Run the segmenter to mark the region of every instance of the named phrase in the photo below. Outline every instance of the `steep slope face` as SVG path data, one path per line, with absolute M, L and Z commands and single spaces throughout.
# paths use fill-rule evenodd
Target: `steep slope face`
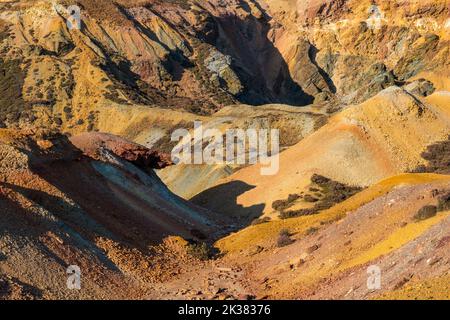
M 205 239 L 216 231 L 216 223 L 224 224 L 213 214 L 192 205 L 172 194 L 161 182 L 148 165 L 165 163 L 161 157 L 155 153 L 116 137 L 101 134 L 85 135 L 73 139 L 73 143 L 83 150 L 84 154 L 63 137 L 44 133 L 18 132 L 2 129 L 0 133 L 0 173 L 2 182 L 0 186 L 1 230 L 0 245 L 1 295 L 12 298 L 59 298 L 143 298 L 150 290 L 146 283 L 163 280 L 168 270 L 160 267 L 167 263 L 172 273 L 178 270 L 177 264 L 186 263 L 190 259 L 183 250 L 183 245 L 168 239 L 159 247 L 166 236 L 175 235 L 190 239 Z M 71 265 L 79 265 L 83 274 L 83 290 L 78 292 L 66 288 L 66 268 Z
M 291 148 L 281 153 L 278 173 L 272 176 L 263 176 L 259 174 L 260 164 L 245 168 L 226 179 L 218 182 L 216 186 L 196 196 L 193 202 L 200 203 L 214 210 L 230 214 L 251 212 L 253 216 L 264 213 L 268 214 L 273 211 L 272 204 L 275 200 L 286 199 L 289 194 L 305 191 L 309 184 L 311 176 L 316 173 L 350 185 L 368 186 L 384 178 L 414 169 L 425 162 L 420 153 L 429 145 L 437 141 L 446 140 L 450 127 L 448 113 L 441 110 L 448 110 L 449 102 L 445 105 L 433 105 L 420 100 L 398 87 L 391 87 L 381 92 L 375 97 L 360 105 L 349 107 L 330 119 L 329 123 Z M 235 189 L 236 184 L 243 185 L 241 189 Z
M 71 142 L 61 136 L 44 135 L 36 142 L 32 136 L 20 134 L 19 139 L 5 142 L 3 147 L 7 150 L 12 149 L 12 154 L 18 154 L 19 159 L 23 159 L 24 174 L 33 176 L 32 182 L 39 186 L 47 184 L 49 190 L 58 190 L 68 198 L 74 197 L 71 202 L 77 202 L 86 212 L 113 226 L 117 223 L 123 224 L 126 220 L 130 223 L 129 228 L 136 231 L 129 234 L 124 228 L 118 229 L 127 238 L 138 240 L 139 237 L 152 238 L 156 242 L 166 235 L 175 234 L 191 237 L 189 230 L 197 229 L 198 233 L 202 232 L 209 233 L 214 226 L 216 217 L 188 203 L 171 193 L 161 182 L 153 171 L 154 167 L 163 167 L 168 164 L 164 157 L 143 147 L 128 142 L 120 138 L 105 134 L 86 134 L 72 138 Z M 5 151 L 1 161 L 4 168 L 2 173 L 6 178 L 6 183 L 23 189 L 32 188 L 30 184 L 15 171 L 7 172 L 8 159 L 13 156 Z M 127 212 L 127 219 L 121 221 L 123 212 Z M 3 134 L 9 138 L 10 130 Z M 113 201 L 114 197 L 120 201 Z M 102 207 L 107 205 L 108 209 Z
M 450 299 L 447 280 L 449 269 L 449 239 L 448 235 L 449 211 L 443 211 L 423 219 L 417 219 L 417 212 L 426 205 L 436 205 L 444 199 L 448 210 L 449 176 L 422 174 L 409 174 L 386 179 L 338 205 L 317 215 L 270 222 L 250 227 L 221 240 L 216 244 L 228 254 L 229 263 L 239 263 L 253 283 L 256 294 L 270 298 L 335 299 L 371 299 L 379 297 Z M 381 271 L 382 286 L 376 291 L 367 286 L 369 265 L 377 267 Z M 282 229 L 290 235 L 290 242 L 281 246 L 277 240 Z

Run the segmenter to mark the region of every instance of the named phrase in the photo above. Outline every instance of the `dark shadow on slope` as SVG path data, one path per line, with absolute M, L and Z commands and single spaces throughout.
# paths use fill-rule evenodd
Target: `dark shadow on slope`
M 0 183 L 0 186 L 10 189 L 22 195 L 26 198 L 37 204 L 46 210 L 53 213 L 57 213 L 63 215 L 69 215 L 73 211 L 78 211 L 76 207 L 70 204 L 63 199 L 58 197 L 53 196 L 45 192 L 38 190 L 26 188 L 8 183 Z
M 310 43 L 310 48 L 308 53 L 310 61 L 313 63 L 318 70 L 320 74 L 327 84 L 328 88 L 330 89 L 331 93 L 335 94 L 337 90 L 332 79 L 330 77 L 325 70 L 318 65 L 316 57 L 317 57 L 318 50 L 314 45 Z
M 152 245 L 159 242 L 169 231 L 148 220 L 145 216 L 147 211 L 153 210 L 147 204 L 147 206 L 137 199 L 130 193 L 120 188 L 116 188 L 96 171 L 91 165 L 89 159 L 84 159 L 77 163 L 62 161 L 54 162 L 51 167 L 43 166 L 34 169 L 34 172 L 60 190 L 78 204 L 88 216 L 104 227 L 112 234 L 119 239 L 121 243 L 126 243 L 144 250 L 148 245 Z M 117 198 L 117 190 L 123 191 L 122 197 Z M 170 220 L 169 216 L 166 221 L 170 224 Z
M 256 187 L 247 184 L 241 181 L 233 181 L 213 187 L 204 191 L 190 199 L 194 203 L 200 206 L 223 215 L 231 217 L 237 222 L 232 231 L 234 231 L 244 226 L 249 224 L 252 220 L 261 216 L 265 207 L 265 204 L 259 204 L 248 207 L 244 207 L 237 203 L 237 198 L 246 192 L 255 188 Z

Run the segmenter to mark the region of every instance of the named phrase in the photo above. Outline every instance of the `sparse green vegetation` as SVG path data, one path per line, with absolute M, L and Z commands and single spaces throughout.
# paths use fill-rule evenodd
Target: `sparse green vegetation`
M 287 199 L 288 200 L 277 200 L 272 203 L 272 207 L 273 209 L 278 211 L 282 211 L 288 208 L 293 205 L 294 202 L 302 197 L 301 195 L 295 194 L 290 194 Z
M 310 215 L 318 213 L 318 211 L 314 208 L 305 208 L 307 209 L 303 209 L 284 211 L 280 212 L 279 217 L 282 219 L 294 218 L 295 217 Z
M 313 203 L 319 201 L 317 200 L 320 200 L 315 197 L 309 194 L 306 194 L 304 197 L 304 201 L 307 202 Z
M 69 72 L 69 73 L 64 76 L 63 76 L 61 84 L 61 86 L 66 92 L 69 98 L 72 98 L 73 96 L 73 92 L 76 84 L 73 76 L 71 72 Z
M 154 144 L 154 147 L 161 151 L 161 152 L 165 152 L 170 153 L 173 149 L 178 143 L 178 141 L 171 141 L 171 137 L 172 133 L 178 129 L 185 129 L 190 130 L 193 126 L 191 122 L 191 124 L 181 121 L 183 122 L 181 122 L 170 129 L 170 133 L 165 135 Z

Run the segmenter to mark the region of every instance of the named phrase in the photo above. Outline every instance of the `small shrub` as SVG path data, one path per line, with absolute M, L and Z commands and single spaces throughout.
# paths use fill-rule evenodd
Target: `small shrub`
M 281 231 L 280 229 L 279 235 L 290 236 L 290 233 L 288 229 L 282 229 Z
M 283 247 L 292 244 L 294 242 L 290 237 L 283 235 L 281 237 L 280 235 L 277 241 L 277 246 L 279 247 Z
M 306 235 L 311 235 L 316 233 L 319 229 L 316 227 L 311 227 L 306 230 Z
M 432 205 L 428 205 L 423 207 L 414 215 L 414 220 L 419 221 L 425 220 L 430 218 L 436 215 L 437 213 L 437 207 Z
M 284 210 L 287 206 L 287 204 L 285 200 L 277 200 L 272 203 L 272 208 L 275 210 L 279 211 Z
M 329 183 L 332 180 L 330 179 L 325 177 L 317 174 L 313 174 L 311 178 L 311 181 L 316 184 L 319 185 L 321 185 Z
M 187 250 L 188 254 L 195 258 L 203 261 L 211 258 L 212 254 L 210 247 L 204 242 L 200 243 L 197 243 L 189 244 Z
M 305 202 L 314 203 L 312 208 L 296 210 L 287 212 L 280 216 L 282 218 L 287 218 L 315 214 L 319 212 L 330 208 L 336 204 L 344 201 L 362 190 L 362 188 L 354 186 L 350 186 L 330 179 L 326 177 L 315 174 L 311 177 L 311 182 L 318 186 L 311 186 L 309 190 L 315 194 L 307 194 L 303 197 Z
M 287 200 L 277 200 L 272 203 L 272 208 L 277 211 L 282 211 L 292 206 L 293 202 L 300 198 L 301 198 L 301 196 L 297 194 L 289 194 Z
M 290 194 L 288 197 L 287 201 L 290 203 L 295 201 L 300 198 L 300 195 L 296 194 Z
M 279 218 L 282 219 L 286 219 L 296 217 L 298 216 L 295 213 L 294 215 L 292 210 L 290 211 L 284 211 L 279 214 Z

